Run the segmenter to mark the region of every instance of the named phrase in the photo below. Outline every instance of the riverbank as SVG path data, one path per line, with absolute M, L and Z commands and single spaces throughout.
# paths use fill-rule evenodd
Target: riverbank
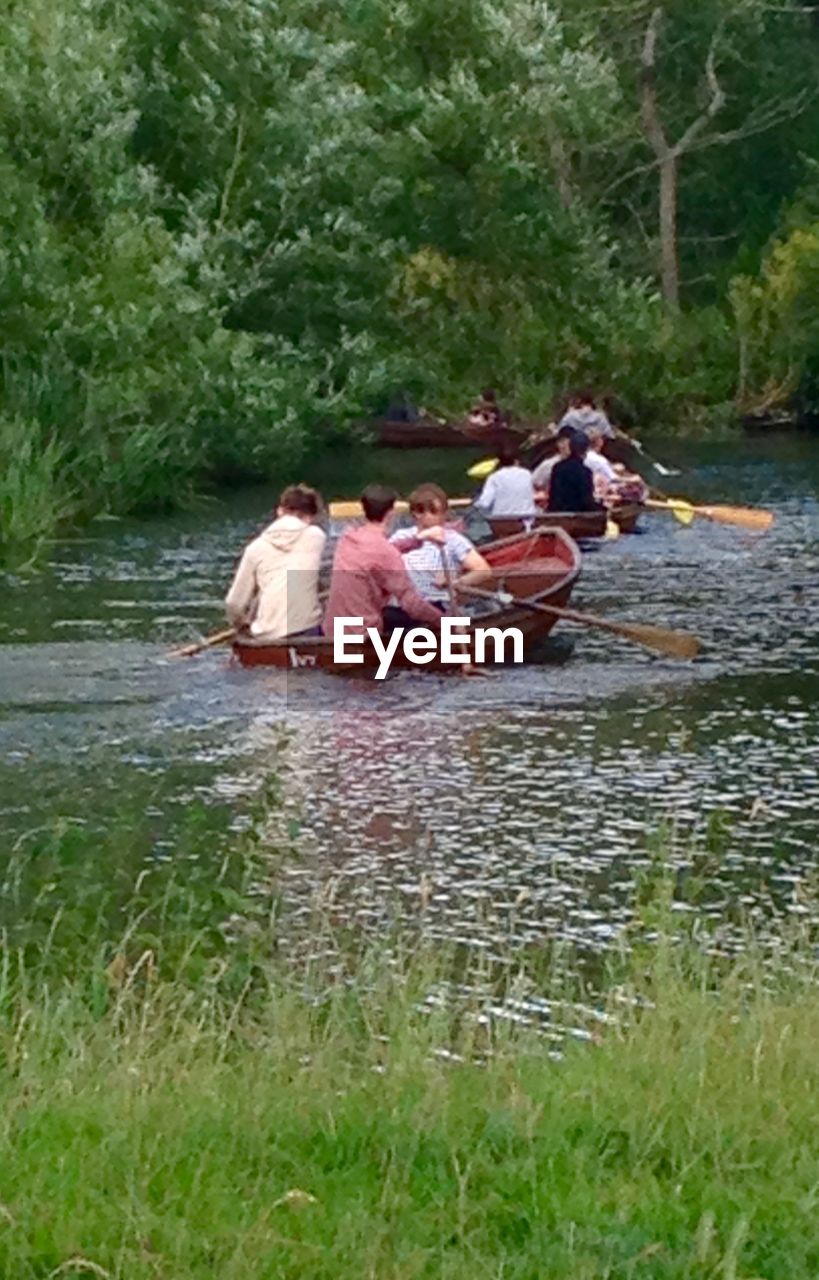
M 587 1026 L 562 1039 L 559 1056 L 549 1032 L 486 1015 L 486 1001 L 449 1006 L 424 1001 L 443 976 L 429 953 L 406 967 L 371 953 L 321 993 L 282 968 L 254 974 L 227 1000 L 207 972 L 195 987 L 157 969 L 149 953 L 48 983 L 30 984 L 5 954 L 2 1001 L 0 1275 L 11 1278 L 83 1274 L 126 1280 L 240 1278 L 476 1277 L 762 1277 L 812 1280 L 819 1267 L 816 1179 L 819 1008 L 805 962 L 771 985 L 753 960 L 735 961 L 716 976 L 660 944 L 605 995 L 589 1000 Z M 559 1025 L 562 1007 L 554 991 L 550 1016 Z
M 632 926 L 591 976 L 566 942 L 479 950 L 437 938 L 429 885 L 421 878 L 410 917 L 373 939 L 324 893 L 312 901 L 308 951 L 291 945 L 280 887 L 295 854 L 270 845 L 272 809 L 262 808 L 245 836 L 229 838 L 218 874 L 202 866 L 195 820 L 173 854 L 99 887 L 83 882 L 69 899 L 60 888 L 61 870 L 90 852 L 108 864 L 113 843 L 130 839 L 128 821 L 104 843 L 78 828 L 35 833 L 8 852 L 4 884 L 4 945 L 0 970 L 0 1275 L 13 1279 L 80 1274 L 123 1280 L 232 1278 L 503 1277 L 813 1278 L 819 1265 L 819 1232 L 815 1215 L 819 1015 L 813 897 L 806 883 L 796 911 L 742 924 L 728 939 L 709 913 L 710 862 L 700 855 L 680 874 L 668 845 L 659 843 L 633 894 Z
M 351 410 L 335 427 L 319 426 L 306 414 L 296 427 L 271 426 L 265 419 L 248 438 L 213 428 L 212 434 L 224 451 L 234 450 L 226 460 L 212 442 L 170 446 L 163 436 L 146 431 L 135 435 L 111 457 L 100 441 L 82 445 L 58 433 L 47 434 L 36 423 L 0 417 L 0 454 L 10 460 L 0 475 L 0 570 L 39 567 L 55 539 L 93 528 L 96 522 L 133 517 L 145 520 L 173 512 L 193 512 L 230 499 L 243 486 L 265 484 L 272 496 L 297 477 L 325 486 L 327 499 L 359 494 L 362 472 L 389 479 L 405 492 L 405 476 L 414 464 L 405 451 L 376 449 Z M 668 450 L 670 441 L 723 440 L 738 437 L 741 427 L 728 407 L 686 413 L 683 407 L 671 430 L 669 415 L 660 415 L 664 425 L 659 451 Z M 428 450 L 426 478 L 458 461 L 458 492 L 470 487 L 464 474 L 468 465 L 486 451 L 478 447 L 472 451 Z M 549 412 L 542 404 L 531 407 L 526 420 L 548 420 Z

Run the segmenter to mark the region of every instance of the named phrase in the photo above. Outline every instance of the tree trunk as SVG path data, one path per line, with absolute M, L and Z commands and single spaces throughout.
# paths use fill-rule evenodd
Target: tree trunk
M 666 304 L 675 309 L 679 307 L 679 269 L 677 231 L 677 155 L 672 151 L 667 151 L 660 161 L 660 178 L 659 207 L 662 294 Z

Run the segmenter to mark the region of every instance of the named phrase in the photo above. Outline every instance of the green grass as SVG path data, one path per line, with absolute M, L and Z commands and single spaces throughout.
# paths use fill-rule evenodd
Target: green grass
M 819 1271 L 819 1007 L 811 927 L 783 928 L 761 948 L 749 934 L 744 958 L 719 958 L 695 904 L 721 840 L 715 825 L 699 855 L 701 876 L 677 883 L 657 841 L 651 866 L 636 889 L 633 946 L 613 959 L 596 995 L 584 990 L 570 955 L 513 954 L 506 965 L 474 971 L 462 951 L 445 952 L 407 925 L 374 948 L 315 908 L 310 961 L 289 944 L 277 903 L 275 867 L 261 821 L 241 837 L 216 831 L 212 817 L 191 809 L 176 837 L 177 859 L 146 863 L 147 833 L 131 818 L 107 838 L 70 824 L 17 841 L 7 861 L 0 906 L 0 1276 L 21 1280 L 78 1274 L 132 1280 L 283 1278 L 414 1280 L 655 1278 L 659 1280 L 814 1280 Z M 481 1016 L 489 1005 L 536 992 L 552 1003 L 552 1027 L 578 1027 L 585 1038 L 544 1036 L 534 1027 Z M 459 995 L 437 1003 L 424 999 L 455 982 Z M 693 909 L 681 917 L 672 907 L 682 891 Z
M 819 1059 L 819 1004 L 809 987 L 767 994 L 749 966 L 724 978 L 719 999 L 664 957 L 648 975 L 656 1007 L 551 1060 L 548 1043 L 530 1032 L 484 1031 L 467 1020 L 420 1012 L 418 997 L 433 975 L 421 966 L 404 975 L 375 958 L 323 1000 L 305 1000 L 294 982 L 269 978 L 230 1003 L 150 974 L 151 960 L 111 973 L 103 1009 L 89 1000 L 86 974 L 22 997 L 18 976 L 6 965 L 0 1092 L 0 1274 L 17 1279 L 74 1273 L 171 1280 L 193 1277 L 461 1278 L 618 1277 L 815 1277 L 819 1271 Z M 460 1053 L 459 1063 L 435 1055 L 441 1046 Z

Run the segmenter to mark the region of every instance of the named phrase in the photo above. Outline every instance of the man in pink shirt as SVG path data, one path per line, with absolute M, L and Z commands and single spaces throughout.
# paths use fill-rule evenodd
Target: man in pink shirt
M 384 629 L 384 611 L 393 600 L 406 617 L 398 625 L 425 625 L 438 629 L 441 621 L 441 611 L 426 600 L 414 588 L 397 545 L 388 541 L 389 528 L 397 496 L 392 489 L 373 483 L 360 495 L 366 523 L 343 533 L 336 549 L 323 628 L 326 636 L 333 638 L 335 618 L 363 618 L 363 628 Z M 440 529 L 423 531 L 433 541 L 442 541 L 444 536 Z

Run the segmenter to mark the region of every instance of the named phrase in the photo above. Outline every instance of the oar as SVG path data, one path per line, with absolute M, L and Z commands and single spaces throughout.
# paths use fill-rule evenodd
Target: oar
M 640 440 L 635 437 L 630 436 L 619 427 L 614 427 L 615 437 L 627 441 L 661 476 L 677 476 L 682 473 L 676 468 L 670 468 L 661 463 L 646 452 Z
M 228 642 L 234 638 L 237 633 L 235 628 L 229 628 L 219 632 L 215 633 L 199 642 L 182 647 L 169 652 L 167 656 L 171 658 L 180 658 L 194 656 L 205 650 Z
M 499 460 L 495 457 L 487 457 L 474 464 L 468 468 L 466 473 L 468 477 L 475 479 L 485 479 L 496 470 Z
M 363 509 L 360 501 L 356 500 L 331 501 L 328 508 L 330 516 L 335 519 L 340 519 L 363 516 Z M 466 497 L 449 500 L 448 506 L 452 508 L 466 508 L 472 505 L 472 499 Z M 409 511 L 409 504 L 405 501 L 397 501 L 394 510 L 399 513 L 405 513 Z
M 693 659 L 699 651 L 700 641 L 691 634 L 643 624 L 616 622 L 583 612 L 551 606 L 516 598 L 509 593 L 495 593 L 478 588 L 461 586 L 459 591 L 489 600 L 497 604 L 506 605 L 510 604 L 590 627 L 606 630 L 630 641 L 659 651 L 669 656 L 682 659 Z
M 699 516 L 710 519 L 715 522 L 744 528 L 756 532 L 762 533 L 768 531 L 774 522 L 774 513 L 768 510 L 724 505 L 695 505 L 683 499 L 675 498 L 665 498 L 664 500 L 648 499 L 644 505 L 652 509 L 669 511 L 685 523 L 690 523 L 695 516 Z

